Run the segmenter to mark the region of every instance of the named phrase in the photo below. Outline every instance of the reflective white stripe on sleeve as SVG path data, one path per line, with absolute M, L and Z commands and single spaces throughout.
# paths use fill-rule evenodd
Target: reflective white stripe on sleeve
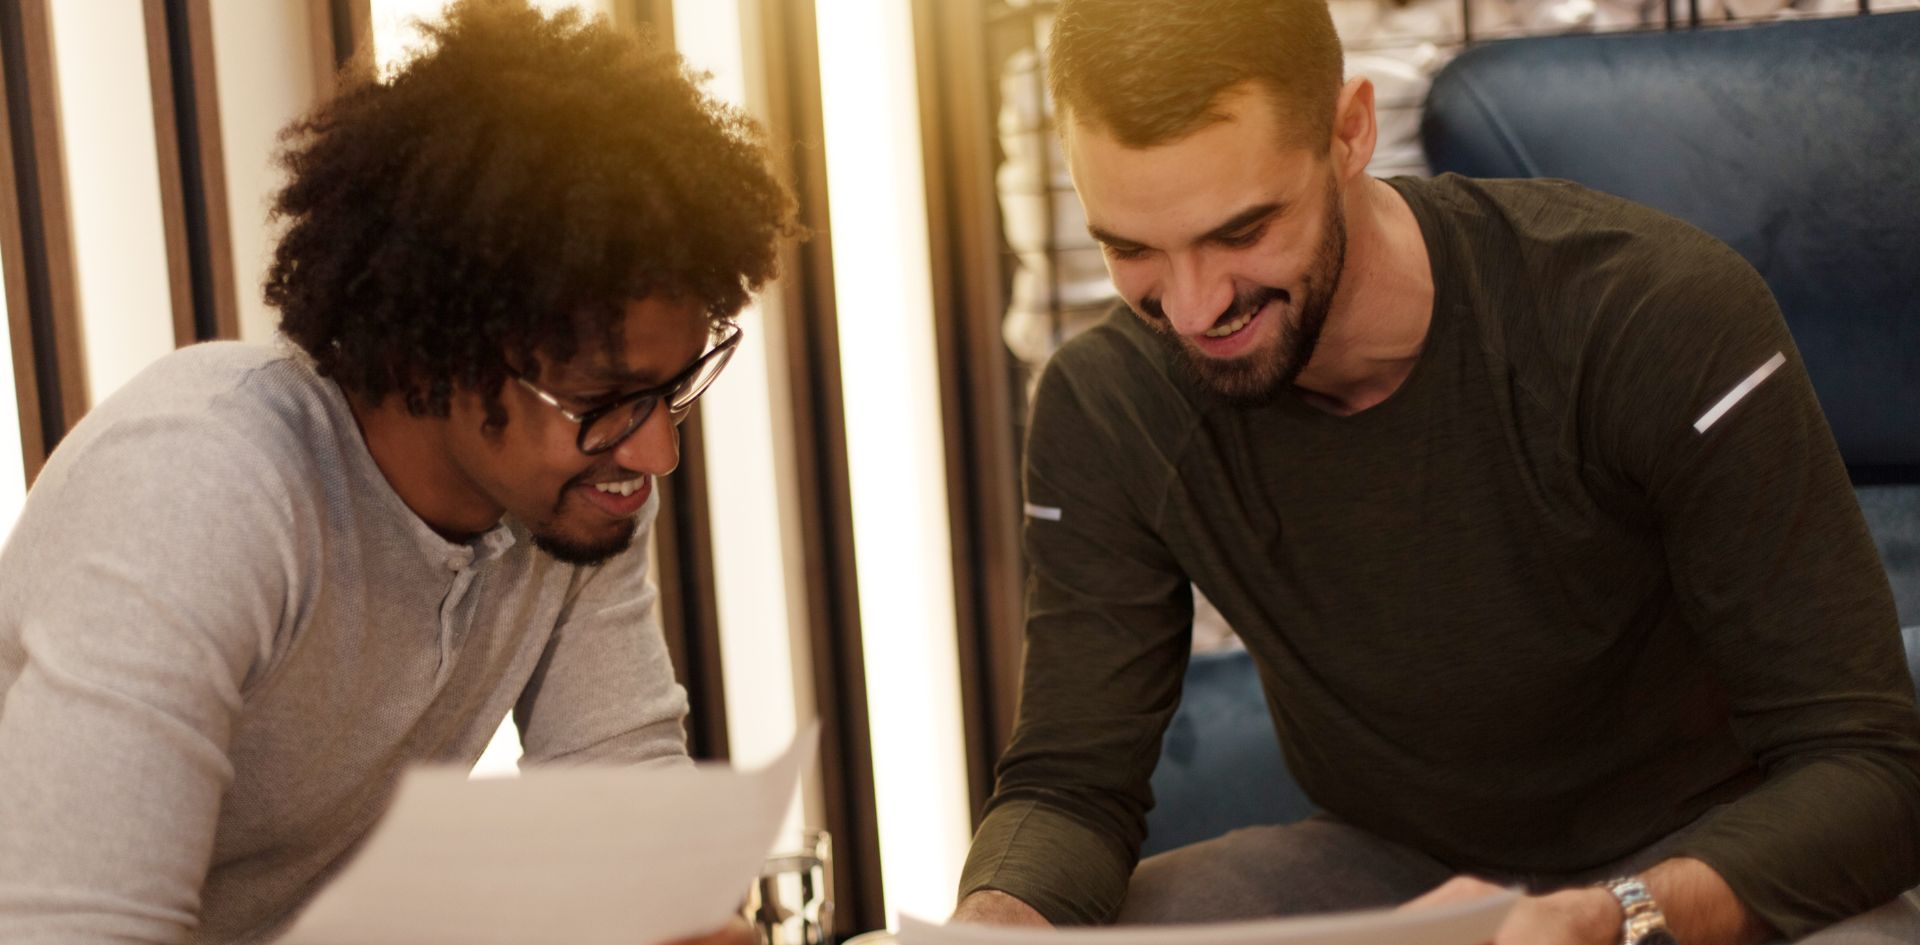
M 1694 423 L 1697 432 L 1704 433 L 1726 413 L 1780 368 L 1786 360 L 1783 352 L 1776 352 L 1770 359 L 1738 384 Z
M 1062 517 L 1062 510 L 1057 507 L 1043 506 L 1028 502 L 1024 506 L 1025 513 L 1028 517 L 1050 521 L 1060 521 Z

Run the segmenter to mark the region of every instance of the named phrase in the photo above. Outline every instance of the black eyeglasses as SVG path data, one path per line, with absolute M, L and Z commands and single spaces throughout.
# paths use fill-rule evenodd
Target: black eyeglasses
M 730 360 L 742 337 L 743 331 L 736 323 L 724 322 L 718 340 L 686 369 L 665 383 L 625 394 L 610 402 L 582 412 L 570 410 L 554 395 L 515 373 L 514 377 L 525 388 L 580 427 L 576 446 L 585 454 L 594 455 L 606 452 L 616 447 L 647 421 L 658 404 L 666 402 L 673 422 L 679 423 Z

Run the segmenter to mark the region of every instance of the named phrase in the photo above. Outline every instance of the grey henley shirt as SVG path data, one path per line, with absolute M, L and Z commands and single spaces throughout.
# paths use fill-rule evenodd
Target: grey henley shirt
M 274 935 L 345 861 L 381 815 L 403 768 L 418 762 L 472 764 L 511 710 L 529 763 L 684 761 L 685 694 L 673 679 L 646 572 L 650 503 L 632 549 L 597 567 L 572 567 L 535 550 L 526 530 L 510 519 L 468 544 L 448 543 L 409 510 L 375 466 L 340 390 L 290 350 L 216 342 L 166 356 L 81 421 L 48 461 L 0 558 L 0 942 L 239 942 Z

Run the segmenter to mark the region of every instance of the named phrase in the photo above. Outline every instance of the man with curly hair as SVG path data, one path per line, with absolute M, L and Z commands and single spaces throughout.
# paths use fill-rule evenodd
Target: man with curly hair
M 284 230 L 265 288 L 289 345 L 201 344 L 166 357 L 84 419 L 48 460 L 0 562 L 0 936 L 7 942 L 227 942 L 260 940 L 282 929 L 366 838 L 408 764 L 473 763 L 511 711 L 529 763 L 685 764 L 685 693 L 673 680 L 646 571 L 654 482 L 678 463 L 677 424 L 740 340 L 731 318 L 774 270 L 776 242 L 792 230 L 790 203 L 747 119 L 708 98 L 676 56 L 569 13 L 546 18 L 519 0 L 467 0 L 428 29 L 434 46 L 386 79 L 353 83 L 286 132 L 283 162 L 291 177 L 273 209 Z

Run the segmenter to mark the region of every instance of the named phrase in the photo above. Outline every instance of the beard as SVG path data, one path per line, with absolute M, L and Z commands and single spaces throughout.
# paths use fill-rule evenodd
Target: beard
M 590 470 L 577 476 L 564 487 L 554 505 L 551 518 L 538 524 L 527 522 L 535 547 L 563 563 L 581 566 L 597 566 L 630 548 L 638 528 L 638 518 L 623 523 L 625 527 L 610 530 L 604 537 L 584 538 L 566 535 L 559 531 L 573 487 L 611 478 L 610 472 Z M 659 487 L 656 480 L 652 487 Z
M 637 521 L 627 528 L 607 538 L 594 541 L 584 541 L 550 533 L 534 532 L 532 536 L 535 546 L 552 557 L 564 563 L 581 566 L 597 566 L 628 549 L 637 531 Z
M 1174 369 L 1190 383 L 1238 407 L 1266 406 L 1291 387 L 1310 361 L 1323 332 L 1344 265 L 1347 240 L 1344 209 L 1333 181 L 1329 179 L 1326 198 L 1330 216 L 1302 281 L 1300 298 L 1290 306 L 1291 294 L 1282 289 L 1264 286 L 1239 294 L 1215 324 L 1225 324 L 1273 303 L 1280 303 L 1271 315 L 1282 320 L 1275 343 L 1230 360 L 1208 356 L 1172 329 L 1156 299 L 1142 299 L 1139 308 L 1149 316 L 1143 319 L 1168 349 Z

